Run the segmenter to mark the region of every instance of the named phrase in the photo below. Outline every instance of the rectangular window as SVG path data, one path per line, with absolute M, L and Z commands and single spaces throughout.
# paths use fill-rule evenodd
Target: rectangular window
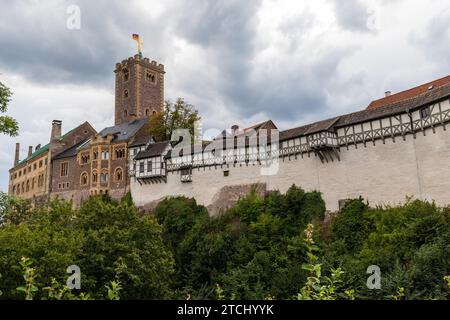
M 102 160 L 108 160 L 109 158 L 109 151 L 103 151 L 102 154 Z
M 41 159 L 39 162 L 39 167 L 40 169 L 43 165 L 43 161 Z
M 63 177 L 67 177 L 68 175 L 68 162 L 63 162 L 65 163 L 61 163 L 60 170 L 60 176 Z
M 148 172 L 152 172 L 153 168 L 153 164 L 151 160 L 148 160 L 147 163 L 147 170 Z
M 431 111 L 429 107 L 427 107 L 420 110 L 420 115 L 422 119 L 425 119 L 429 117 L 431 113 Z
M 100 176 L 100 181 L 102 184 L 106 184 L 108 183 L 108 179 L 109 177 L 107 173 L 102 173 Z
M 223 171 L 224 177 L 229 177 L 230 173 L 230 171 L 226 170 L 228 171 L 224 171 L 224 173 Z
M 192 182 L 192 167 L 188 167 L 188 168 L 181 169 L 181 182 L 183 183 L 187 183 Z
M 140 162 L 139 167 L 139 171 L 140 173 L 144 173 L 144 162 Z

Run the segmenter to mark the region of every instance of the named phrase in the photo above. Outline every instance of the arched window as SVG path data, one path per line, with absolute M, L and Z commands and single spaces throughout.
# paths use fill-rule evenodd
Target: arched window
M 116 159 L 121 159 L 125 158 L 125 150 L 123 149 L 119 149 L 115 151 Z
M 123 179 L 123 172 L 121 168 L 117 168 L 115 172 L 115 181 L 118 182 L 122 181 Z
M 95 170 L 92 174 L 92 183 L 97 183 L 98 179 L 98 174 Z
M 123 72 L 123 78 L 124 82 L 127 82 L 129 79 L 129 71 L 128 69 L 124 69 Z
M 108 182 L 109 177 L 108 173 L 101 173 L 100 178 L 100 183 L 105 184 L 109 183 Z
M 84 171 L 81 175 L 80 181 L 80 185 L 83 186 L 87 186 L 88 184 L 88 174 L 85 172 Z
M 156 115 L 157 113 L 158 112 L 154 111 L 153 110 L 152 115 Z
M 150 111 L 151 110 L 147 109 L 145 111 L 145 116 L 149 116 L 150 115 Z

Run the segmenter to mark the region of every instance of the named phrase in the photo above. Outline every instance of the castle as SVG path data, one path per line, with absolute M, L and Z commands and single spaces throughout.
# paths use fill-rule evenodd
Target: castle
M 280 132 L 271 120 L 243 129 L 235 126 L 208 143 L 189 143 L 165 141 L 156 141 L 149 135 L 149 117 L 164 110 L 164 66 L 137 55 L 115 65 L 115 125 L 98 132 L 87 122 L 62 135 L 61 121 L 53 121 L 50 141 L 45 147 L 30 147 L 27 159 L 19 160 L 19 145 L 17 145 L 14 166 L 10 171 L 9 193 L 38 202 L 54 197 L 70 200 L 77 206 L 90 196 L 105 194 L 117 199 L 130 191 L 136 204 L 144 211 L 149 211 L 165 197 L 174 196 L 193 197 L 214 215 L 231 206 L 241 197 L 253 190 L 263 193 L 276 190 L 284 192 L 294 183 L 308 191 L 316 190 L 321 192 L 329 211 L 337 211 L 347 199 L 363 196 L 373 205 L 397 204 L 409 197 L 435 201 L 440 205 L 450 205 L 450 134 L 447 130 L 450 120 L 450 76 L 395 94 L 387 92 L 385 97 L 372 102 L 363 110 Z

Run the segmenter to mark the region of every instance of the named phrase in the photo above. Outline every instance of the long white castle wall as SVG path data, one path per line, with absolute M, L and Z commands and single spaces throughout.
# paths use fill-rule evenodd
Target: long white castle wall
M 170 196 L 183 196 L 195 198 L 199 204 L 208 206 L 214 203 L 223 188 L 231 186 L 241 186 L 256 183 L 266 184 L 267 190 L 278 190 L 285 193 L 294 183 L 308 191 L 316 190 L 322 192 L 328 210 L 335 211 L 339 210 L 339 201 L 362 196 L 373 205 L 397 204 L 405 201 L 407 196 L 427 200 L 434 200 L 440 205 L 450 204 L 450 130 L 445 131 L 443 125 L 434 129 L 428 129 L 423 133 L 417 133 L 416 138 L 411 134 L 405 136 L 405 141 L 400 137 L 396 137 L 395 142 L 390 138 L 386 138 L 385 143 L 377 139 L 375 147 L 370 141 L 365 148 L 363 144 L 340 148 L 340 161 L 322 163 L 319 158 L 313 155 L 293 156 L 280 159 L 278 174 L 271 176 L 261 176 L 261 166 L 243 165 L 203 168 L 198 169 L 194 168 L 192 174 L 192 183 L 180 183 L 180 171 L 168 172 L 167 183 L 149 184 L 140 184 L 131 177 L 131 189 L 134 200 L 138 206 L 144 206 Z M 229 170 L 229 177 L 224 177 L 223 170 Z

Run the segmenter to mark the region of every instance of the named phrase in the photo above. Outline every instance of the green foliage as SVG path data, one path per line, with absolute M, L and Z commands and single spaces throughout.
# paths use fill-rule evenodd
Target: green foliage
M 98 198 L 91 198 L 79 210 L 76 228 L 83 231 L 84 244 L 77 260 L 79 267 L 83 270 L 82 281 L 84 288 L 90 292 L 96 292 L 102 295 L 106 294 L 104 284 L 119 274 L 120 282 L 122 288 L 121 295 L 123 299 L 149 299 L 166 298 L 170 296 L 168 284 L 173 270 L 173 259 L 171 253 L 164 247 L 161 237 L 161 228 L 153 217 L 149 216 L 140 217 L 135 206 L 130 206 L 127 200 L 117 204 Z
M 87 299 L 91 297 L 100 299 L 108 294 L 108 289 L 103 285 L 113 279 L 120 284 L 121 299 L 146 299 L 167 298 L 171 296 L 169 286 L 173 268 L 173 258 L 169 250 L 164 246 L 161 236 L 162 228 L 152 216 L 139 216 L 136 208 L 125 200 L 119 203 L 97 197 L 85 203 L 80 210 L 73 210 L 71 203 L 54 200 L 42 207 L 35 209 L 19 224 L 7 223 L 0 228 L 0 272 L 3 276 L 0 286 L 6 298 L 20 298 L 23 293 L 16 290 L 17 283 L 21 282 L 23 271 L 17 265 L 21 257 L 28 257 L 37 263 L 39 271 L 32 280 L 37 288 L 47 288 L 36 293 L 38 298 L 59 299 L 70 298 L 68 290 L 56 284 L 66 282 L 68 276 L 65 272 L 68 266 L 75 264 L 81 268 L 82 287 L 87 293 L 77 297 Z M 110 288 L 116 291 L 117 285 Z
M 19 128 L 16 120 L 9 116 L 0 116 L 0 133 L 6 134 L 12 136 L 17 136 Z M 0 113 L 5 113 L 8 109 L 8 105 L 11 101 L 12 91 L 1 82 L 0 83 Z
M 0 224 L 12 224 L 17 225 L 25 221 L 30 214 L 32 206 L 30 201 L 21 199 L 14 196 L 10 196 L 0 191 Z
M 403 299 L 419 299 L 442 298 L 446 296 L 445 284 L 442 279 L 450 270 L 450 232 L 449 213 L 448 209 L 440 209 L 435 204 L 421 201 L 409 201 L 402 206 L 371 209 L 361 199 L 350 202 L 333 222 L 329 241 L 325 246 L 325 259 L 327 267 L 341 266 L 347 271 L 344 277 L 347 285 L 355 288 L 360 298 L 375 299 L 399 297 Z M 382 290 L 368 290 L 365 285 L 366 276 L 365 271 L 369 265 L 378 265 L 382 271 Z
M 303 227 L 312 219 L 322 219 L 325 208 L 319 193 L 306 193 L 301 189 L 294 186 L 284 195 L 276 191 L 263 198 L 254 192 L 243 198 L 232 208 L 220 217 L 209 218 L 205 209 L 197 205 L 193 199 L 173 198 L 162 201 L 155 211 L 155 215 L 164 228 L 163 237 L 167 245 L 172 248 L 176 263 L 177 276 L 174 278 L 176 295 L 182 297 L 209 298 L 220 295 L 232 299 L 262 299 L 267 297 L 288 298 L 295 294 L 305 277 L 305 272 L 298 261 L 305 258 L 305 250 L 303 242 L 299 238 Z M 220 290 L 216 290 L 219 283 Z
M 307 262 L 303 266 L 304 270 L 308 271 L 309 275 L 305 285 L 297 296 L 297 300 L 336 300 L 340 298 L 344 298 L 354 300 L 354 290 L 351 289 L 347 290 L 342 290 L 341 287 L 343 282 L 341 278 L 344 273 L 341 268 L 333 269 L 331 271 L 331 276 L 323 276 L 322 265 L 319 260 L 319 257 L 315 254 L 319 249 L 314 243 L 313 237 L 314 227 L 310 223 L 305 231 L 305 243 L 308 249 L 307 254 Z
M 158 141 L 164 141 L 171 140 L 173 132 L 178 129 L 188 129 L 192 138 L 191 142 L 195 142 L 195 137 L 199 136 L 198 130 L 195 126 L 195 123 L 199 121 L 200 117 L 197 110 L 190 104 L 185 102 L 183 98 L 178 98 L 176 102 L 166 101 L 164 111 L 152 116 L 150 120 L 150 134 Z
M 110 284 L 110 286 L 105 285 L 105 286 L 107 289 L 107 296 L 109 300 L 120 300 L 120 292 L 122 289 L 121 284 L 120 286 L 120 281 L 112 281 Z
M 20 266 L 22 267 L 23 273 L 23 277 L 25 281 L 25 286 L 18 287 L 15 289 L 19 292 L 23 292 L 25 296 L 25 300 L 33 300 L 33 298 L 38 289 L 35 284 L 37 273 L 36 269 L 32 267 L 33 262 L 30 259 L 23 257 L 20 262 Z
M 320 194 L 293 186 L 284 194 L 275 191 L 261 197 L 256 191 L 243 198 L 231 209 L 217 217 L 209 217 L 205 208 L 192 199 L 180 197 L 162 200 L 151 215 L 140 215 L 129 193 L 119 202 L 107 197 L 94 197 L 85 202 L 80 209 L 74 210 L 70 202 L 54 200 L 38 208 L 31 208 L 30 203 L 0 194 L 0 214 L 2 223 L 0 227 L 0 289 L 2 299 L 84 300 L 89 299 L 216 299 L 223 300 L 298 299 L 302 300 L 373 299 L 409 300 L 414 299 L 449 299 L 450 292 L 450 209 L 438 207 L 432 203 L 410 200 L 401 206 L 371 208 L 361 199 L 351 200 L 331 222 L 329 237 L 325 241 L 321 236 L 322 221 L 325 213 L 325 206 Z M 70 290 L 65 284 L 67 279 L 66 268 L 74 264 L 80 266 L 82 290 Z M 366 285 L 368 276 L 366 269 L 373 264 L 381 268 L 381 290 L 369 290 Z

